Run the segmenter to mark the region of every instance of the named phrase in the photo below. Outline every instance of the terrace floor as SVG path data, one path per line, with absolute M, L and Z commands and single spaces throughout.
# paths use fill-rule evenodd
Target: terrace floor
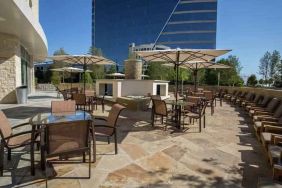
M 256 187 L 259 180 L 263 178 L 271 179 L 271 170 L 267 162 L 261 147 L 252 132 L 250 120 L 245 112 L 224 102 L 221 108 L 218 103 L 213 116 L 210 115 L 210 108 L 207 109 L 207 120 L 206 128 L 199 134 L 198 129 L 198 124 L 188 125 L 189 129 L 185 132 L 174 132 L 171 128 L 165 132 L 159 127 L 152 128 L 150 122 L 150 112 L 140 112 L 124 111 L 118 122 L 118 131 L 119 153 L 115 156 L 113 143 L 109 144 L 104 140 L 97 140 L 97 162 L 92 164 L 92 174 L 91 179 L 76 179 L 75 177 L 88 175 L 88 163 L 70 164 L 55 164 L 49 169 L 49 173 L 56 173 L 58 177 L 73 177 L 69 179 L 52 179 L 47 181 L 49 187 L 127 187 L 232 187 Z M 5 156 L 5 166 L 4 177 L 0 177 L 0 186 L 12 186 L 45 187 L 44 175 L 39 166 L 39 152 L 36 150 L 36 176 L 30 176 L 28 149 L 20 149 L 12 154 L 12 162 L 7 162 Z M 0 105 L 13 124 L 24 121 L 29 117 L 39 112 L 49 112 L 50 100 L 57 100 L 55 93 L 38 93 L 32 97 L 27 105 Z M 96 115 L 107 115 L 97 111 Z

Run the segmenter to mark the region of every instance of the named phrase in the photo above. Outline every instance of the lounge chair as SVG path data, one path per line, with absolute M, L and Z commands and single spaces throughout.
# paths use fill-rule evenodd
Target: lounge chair
M 252 119 L 255 121 L 254 117 L 257 115 L 262 114 L 267 115 L 265 114 L 272 115 L 273 115 L 273 113 L 278 105 L 280 104 L 280 100 L 278 98 L 274 98 L 265 106 L 267 107 L 255 107 L 251 108 L 250 112 L 249 110 L 249 115 L 254 118 Z

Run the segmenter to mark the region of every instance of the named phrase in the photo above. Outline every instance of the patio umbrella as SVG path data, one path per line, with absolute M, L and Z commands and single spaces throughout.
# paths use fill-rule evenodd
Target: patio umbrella
M 47 58 L 54 60 L 52 61 L 59 61 L 68 63 L 73 64 L 81 64 L 83 65 L 84 81 L 84 94 L 86 85 L 85 80 L 85 74 L 87 66 L 88 65 L 114 65 L 116 64 L 112 61 L 106 58 L 100 56 L 90 55 L 60 55 L 56 56 L 52 56 Z
M 61 67 L 63 68 L 58 68 L 50 69 L 51 71 L 64 72 L 62 73 L 67 72 L 71 73 L 71 77 L 72 77 L 72 73 L 81 73 L 85 71 L 83 69 L 74 67 Z M 85 72 L 93 72 L 90 70 L 86 70 Z M 71 87 L 72 89 L 72 85 L 73 79 L 71 83 Z M 64 78 L 63 79 L 64 81 Z
M 181 68 L 189 69 L 193 71 L 194 81 L 194 89 L 196 92 L 198 84 L 197 78 L 198 70 L 201 69 L 224 69 L 233 68 L 229 66 L 228 65 L 216 63 L 210 62 L 200 62 L 202 63 L 195 62 L 191 62 L 193 63 L 188 63 L 180 65 L 180 69 Z M 165 66 L 174 66 L 171 64 L 162 64 Z
M 106 76 L 113 77 L 115 78 L 116 77 L 122 78 L 125 77 L 125 74 L 119 73 L 113 73 L 109 74 L 106 74 Z
M 205 49 L 170 49 L 168 50 L 163 50 L 141 51 L 136 51 L 135 53 L 143 59 L 148 62 L 167 62 L 173 64 L 175 68 L 176 72 L 176 102 L 178 99 L 177 94 L 178 90 L 179 70 L 179 66 L 186 64 L 193 63 L 200 63 L 209 62 L 213 60 L 217 57 L 227 53 L 232 50 L 227 50 Z

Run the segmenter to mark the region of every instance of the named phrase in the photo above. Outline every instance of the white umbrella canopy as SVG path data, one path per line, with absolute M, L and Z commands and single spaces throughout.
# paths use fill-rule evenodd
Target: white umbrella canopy
M 49 69 L 52 71 L 64 72 L 77 73 L 81 73 L 85 71 L 83 69 L 74 67 L 61 67 L 63 68 L 59 68 Z M 93 72 L 91 70 L 87 70 L 85 72 Z
M 224 49 L 171 49 L 167 50 L 163 50 L 141 51 L 134 52 L 144 60 L 150 62 L 166 62 L 174 64 L 174 65 L 176 69 L 176 96 L 176 101 L 178 100 L 177 96 L 178 88 L 179 72 L 179 66 L 186 64 L 193 63 L 200 63 L 209 62 L 220 56 L 225 54 L 231 51 L 232 50 Z
M 179 65 L 188 63 L 197 62 L 209 62 L 218 57 L 227 53 L 231 51 L 232 50 L 222 49 L 174 49 L 171 49 L 167 50 L 162 50 L 142 51 L 136 51 L 136 54 L 146 61 L 163 62 L 169 62 L 175 64 L 179 64 Z
M 83 66 L 84 74 L 86 71 L 87 64 L 88 65 L 115 65 L 115 64 L 112 60 L 105 58 L 101 56 L 89 55 L 59 55 L 55 56 L 51 56 L 47 58 L 54 60 L 52 61 L 58 61 L 73 64 L 82 64 Z M 84 76 L 84 94 L 85 92 L 85 84 L 86 86 L 85 79 L 85 73 Z
M 119 73 L 112 73 L 110 74 L 106 74 L 106 76 L 115 77 L 125 77 L 125 74 Z
M 79 64 L 88 65 L 92 64 L 101 65 L 115 65 L 115 64 L 112 60 L 105 58 L 101 56 L 89 55 L 58 55 L 54 56 L 51 56 L 47 58 L 54 60 L 52 61 L 60 61 L 72 64 Z

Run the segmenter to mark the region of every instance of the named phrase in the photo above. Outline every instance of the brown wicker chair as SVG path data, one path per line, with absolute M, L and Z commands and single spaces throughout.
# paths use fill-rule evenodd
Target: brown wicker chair
M 243 101 L 242 106 L 246 109 L 244 110 L 248 111 L 252 108 L 251 107 L 259 105 L 264 98 L 264 96 L 262 95 L 255 94 L 255 98 L 254 96 L 253 100 L 244 102 Z
M 119 153 L 118 152 L 117 141 L 117 132 L 116 128 L 117 124 L 117 121 L 122 110 L 123 110 L 127 107 L 125 107 L 119 104 L 114 104 L 111 109 L 109 113 L 107 118 L 101 118 L 95 117 L 94 121 L 95 129 L 95 135 L 98 136 L 107 137 L 108 143 L 109 145 L 110 141 L 110 139 L 113 135 L 114 136 L 115 146 L 115 154 Z
M 202 124 L 202 117 L 204 122 L 203 123 L 205 129 L 206 123 L 205 111 L 207 106 L 207 102 L 203 102 L 203 104 L 200 104 L 199 107 L 196 112 L 189 112 L 184 114 L 183 117 L 183 122 L 184 120 L 184 119 L 188 117 L 190 120 L 191 123 L 191 119 L 199 119 L 199 132 L 201 132 Z M 184 127 L 184 124 L 183 125 Z
M 35 138 L 35 131 L 34 127 L 31 127 L 31 130 L 17 133 L 13 134 L 13 129 L 14 129 L 27 125 L 29 125 L 29 123 L 25 123 L 12 127 L 11 126 L 7 118 L 4 113 L 0 110 L 0 134 L 1 138 L 0 153 L 0 176 L 3 176 L 4 162 L 4 148 L 6 148 L 8 152 L 8 156 L 7 159 L 11 161 L 11 150 L 17 148 L 29 145 L 30 146 L 30 150 L 31 170 L 31 174 L 33 175 L 35 174 L 34 163 L 34 139 L 31 138 Z
M 76 104 L 74 100 L 69 100 L 65 101 L 51 101 L 51 112 L 54 113 L 74 113 L 76 110 Z
M 215 96 L 212 91 L 203 91 L 206 102 L 207 102 L 207 106 L 210 106 L 211 108 L 211 115 L 215 114 L 214 113 L 214 106 Z
M 78 110 L 82 110 L 91 111 L 90 103 L 88 102 L 85 94 L 77 93 L 76 93 L 72 95 L 72 99 L 75 101 L 76 105 L 76 109 Z
M 269 96 L 263 96 L 263 99 L 259 100 L 261 101 L 259 102 L 258 103 L 253 105 L 250 107 L 247 106 L 247 109 L 248 111 L 256 109 L 261 109 L 266 108 L 266 107 L 273 97 Z
M 83 156 L 83 162 L 85 162 L 85 152 L 89 153 L 89 159 L 88 163 L 89 169 L 89 177 L 77 177 L 80 178 L 91 178 L 91 141 L 89 133 L 91 129 L 94 130 L 93 124 L 91 120 L 83 120 L 79 121 L 63 122 L 47 124 L 41 134 L 41 151 L 43 155 L 42 161 L 43 159 L 45 166 L 45 170 L 48 163 L 48 158 L 50 161 L 55 160 L 56 157 L 62 158 L 66 157 L 68 158 L 73 155 L 77 157 L 79 154 Z M 93 143 L 93 150 L 94 148 L 93 155 L 95 156 L 96 152 L 95 149 L 95 143 Z M 46 184 L 48 179 L 47 172 L 45 172 Z M 92 133 L 93 141 L 95 137 Z
M 243 98 L 239 99 L 236 101 L 239 106 L 244 107 L 245 107 L 245 105 L 249 102 L 250 102 L 254 99 L 255 95 L 255 94 L 250 92 Z
M 173 112 L 167 109 L 167 105 L 165 101 L 164 100 L 152 99 L 154 108 L 153 106 L 154 111 L 153 109 L 152 126 L 154 127 L 156 119 L 156 116 L 160 116 L 161 118 L 162 125 L 164 121 L 164 118 L 166 118 L 166 121 L 164 129 L 165 130 L 167 129 L 168 119 L 169 116 L 173 117 Z

